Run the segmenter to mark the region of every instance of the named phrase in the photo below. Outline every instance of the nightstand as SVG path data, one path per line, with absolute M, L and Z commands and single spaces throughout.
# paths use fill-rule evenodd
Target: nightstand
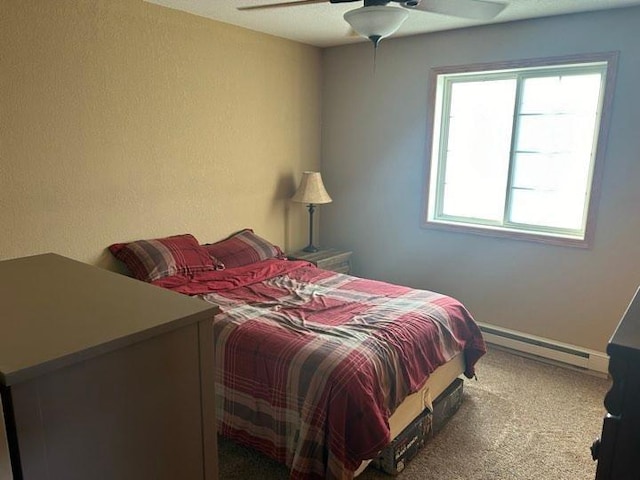
M 299 251 L 287 254 L 287 257 L 292 260 L 305 260 L 312 263 L 318 267 L 323 269 L 347 274 L 351 274 L 351 258 L 352 252 L 330 248 L 328 249 L 322 249 L 316 252 L 309 252 Z

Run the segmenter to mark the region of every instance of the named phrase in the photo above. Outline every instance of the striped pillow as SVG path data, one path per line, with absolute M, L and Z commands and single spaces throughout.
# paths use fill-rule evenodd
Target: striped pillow
M 215 270 L 223 266 L 205 250 L 191 234 L 184 234 L 162 238 L 149 240 L 140 240 L 128 243 L 119 243 L 108 246 L 111 253 L 119 260 L 123 262 L 135 278 L 148 282 L 175 275 L 184 275 L 189 276 L 195 273 Z
M 284 258 L 282 250 L 254 233 L 252 229 L 244 229 L 232 235 L 226 239 L 212 244 L 206 244 L 204 246 L 213 259 L 223 263 L 226 268 L 238 267 L 270 258 Z

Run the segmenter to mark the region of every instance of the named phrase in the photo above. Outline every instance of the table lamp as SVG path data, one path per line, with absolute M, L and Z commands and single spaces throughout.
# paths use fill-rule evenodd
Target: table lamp
M 304 171 L 299 187 L 291 199 L 292 201 L 307 204 L 309 213 L 309 244 L 302 250 L 306 252 L 317 252 L 318 248 L 313 245 L 313 215 L 316 205 L 330 203 L 332 201 L 323 184 L 320 172 Z

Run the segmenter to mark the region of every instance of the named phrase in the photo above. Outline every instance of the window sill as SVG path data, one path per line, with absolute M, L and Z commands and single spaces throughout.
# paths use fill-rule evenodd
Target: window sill
M 514 230 L 506 228 L 447 222 L 439 220 L 428 220 L 422 224 L 422 228 L 485 236 L 504 238 L 515 240 L 549 244 L 558 246 L 582 248 L 587 249 L 592 245 L 587 232 L 584 239 L 579 237 L 564 236 Z

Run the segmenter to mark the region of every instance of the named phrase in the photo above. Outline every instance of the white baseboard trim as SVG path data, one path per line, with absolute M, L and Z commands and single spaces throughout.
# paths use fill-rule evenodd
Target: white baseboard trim
M 564 363 L 581 368 L 602 373 L 608 373 L 609 356 L 605 353 L 572 345 L 541 337 L 535 336 L 493 325 L 477 322 L 483 334 L 484 339 L 488 343 L 537 356 Z

